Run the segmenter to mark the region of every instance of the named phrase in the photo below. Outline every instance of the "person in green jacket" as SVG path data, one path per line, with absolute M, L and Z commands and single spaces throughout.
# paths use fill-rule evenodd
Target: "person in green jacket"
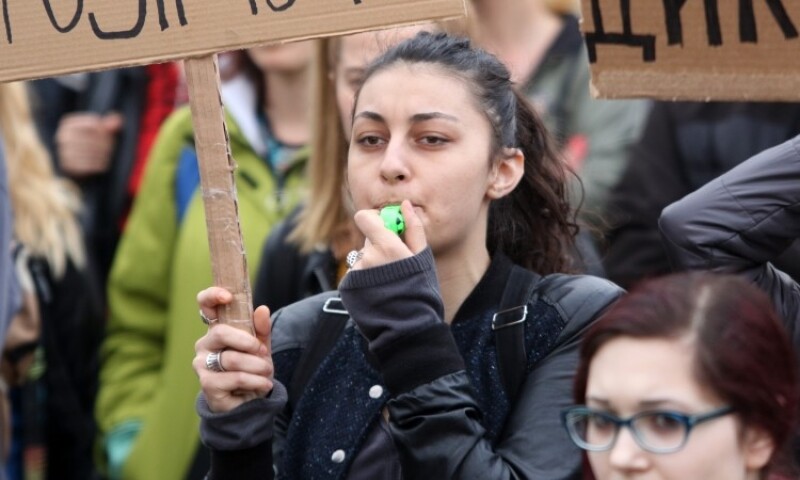
M 100 438 L 98 442 L 110 479 L 168 479 L 201 478 L 205 471 L 203 451 L 199 451 L 198 420 L 193 408 L 199 384 L 185 360 L 192 357 L 193 339 L 203 335 L 203 324 L 190 320 L 197 317 L 195 293 L 212 282 L 209 250 L 190 111 L 186 108 L 176 111 L 163 125 L 151 155 L 141 190 L 133 208 L 115 257 L 108 284 L 109 316 L 106 337 L 102 349 L 102 364 L 96 410 Z M 304 193 L 304 145 L 308 139 L 307 79 L 311 48 L 307 42 L 247 50 L 240 73 L 223 84 L 222 91 L 232 155 L 236 163 L 235 180 L 243 239 L 252 277 L 260 261 L 260 247 L 272 227 L 294 208 Z

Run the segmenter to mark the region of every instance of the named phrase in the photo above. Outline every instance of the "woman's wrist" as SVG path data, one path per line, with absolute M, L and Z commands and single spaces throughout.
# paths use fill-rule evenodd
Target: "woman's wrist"
M 397 340 L 442 322 L 444 312 L 432 255 L 429 248 L 418 255 L 377 267 L 362 270 L 352 271 L 345 277 L 339 290 L 343 303 L 361 332 L 369 342 L 371 350 L 380 350 Z
M 216 413 L 211 411 L 203 392 L 199 394 L 196 404 L 196 410 L 201 419 L 200 433 L 202 442 L 212 450 L 230 451 L 250 448 L 268 441 L 272 439 L 274 420 L 286 405 L 288 395 L 284 386 L 275 379 L 272 391 L 268 396 L 248 401 L 229 411 Z

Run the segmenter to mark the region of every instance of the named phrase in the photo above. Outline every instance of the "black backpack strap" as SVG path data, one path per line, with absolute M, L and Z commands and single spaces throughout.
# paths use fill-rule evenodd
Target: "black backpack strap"
M 528 312 L 528 301 L 536 284 L 541 277 L 535 273 L 515 265 L 512 270 L 505 287 L 499 310 L 492 318 L 492 330 L 494 331 L 496 348 L 498 357 L 498 368 L 502 382 L 509 399 L 513 403 L 526 377 L 527 371 L 527 355 L 525 343 L 524 327 Z
M 332 297 L 327 299 L 319 314 L 318 321 L 312 339 L 302 353 L 291 379 L 288 390 L 290 407 L 293 411 L 307 384 L 321 363 L 331 350 L 344 329 L 350 317 L 339 297 Z

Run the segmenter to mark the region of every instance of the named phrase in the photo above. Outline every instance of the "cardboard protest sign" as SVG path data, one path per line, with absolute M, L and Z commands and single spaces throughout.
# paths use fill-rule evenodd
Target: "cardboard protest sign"
M 309 38 L 463 15 L 463 0 L 0 0 L 2 15 L 0 22 L 0 81 L 18 80 L 129 65 L 152 63 L 242 48 L 272 42 Z
M 592 70 L 593 86 L 600 98 L 640 97 L 689 100 L 735 100 L 792 101 L 800 100 L 800 39 L 797 32 L 800 27 L 800 2 L 784 0 L 582 0 L 583 28 Z
M 219 91 L 219 76 L 215 53 L 273 42 L 304 39 L 462 16 L 465 10 L 464 0 L 0 0 L 0 81 L 20 80 L 107 68 L 151 63 L 184 58 L 193 120 L 215 285 L 224 287 L 234 294 L 234 302 L 219 311 L 221 321 L 253 333 L 251 292 L 241 233 L 233 174 L 235 163 L 231 156 Z

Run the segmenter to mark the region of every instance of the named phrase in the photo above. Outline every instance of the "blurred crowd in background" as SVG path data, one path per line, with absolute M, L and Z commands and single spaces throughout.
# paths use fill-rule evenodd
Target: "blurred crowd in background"
M 0 314 L 2 318 L 2 388 L 0 392 L 0 443 L 6 479 L 203 479 L 210 466 L 198 433 L 199 419 L 193 409 L 199 386 L 190 365 L 194 342 L 206 329 L 197 319 L 196 293 L 213 283 L 186 81 L 180 63 L 166 63 L 0 85 L 0 152 L 5 175 L 0 175 L 2 215 L 0 248 L 10 252 L 0 260 Z M 591 98 L 589 66 L 573 0 L 472 0 L 468 20 L 249 49 L 220 55 L 221 88 L 235 170 L 240 219 L 256 305 L 265 304 L 274 310 L 316 293 L 335 288 L 346 272 L 346 253 L 362 244 L 344 188 L 344 171 L 354 97 L 368 62 L 387 47 L 423 28 L 466 35 L 505 63 L 517 88 L 535 106 L 554 138 L 564 162 L 576 173 L 569 192 L 581 224 L 572 271 L 604 277 L 627 289 L 644 280 L 672 272 L 675 266 L 663 245 L 658 223 L 663 209 L 751 157 L 800 134 L 800 104 L 667 102 L 643 100 L 600 100 Z M 767 260 L 794 279 L 800 274 L 800 256 L 787 240 L 785 252 Z

